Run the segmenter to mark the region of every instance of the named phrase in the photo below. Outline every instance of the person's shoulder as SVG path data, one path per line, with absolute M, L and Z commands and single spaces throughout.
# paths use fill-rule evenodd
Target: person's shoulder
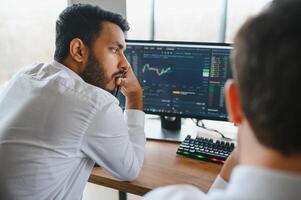
M 109 103 L 114 103 L 118 104 L 119 103 L 117 99 L 110 93 L 98 87 L 92 85 L 86 82 L 77 74 L 67 67 L 61 64 L 56 62 L 51 62 L 47 68 L 50 68 L 53 73 L 57 73 L 55 80 L 59 82 L 60 85 L 64 87 L 67 91 L 67 93 L 73 93 L 76 99 L 77 98 L 91 102 L 95 105 L 103 105 Z M 58 69 L 60 71 L 55 71 Z M 56 68 L 54 69 L 51 68 Z
M 44 64 L 45 63 L 33 62 L 35 63 L 31 63 L 23 66 L 19 68 L 19 69 L 14 75 L 14 77 L 19 76 L 25 74 L 35 74 Z
M 119 104 L 119 102 L 112 94 L 105 90 L 101 88 L 94 86 L 83 81 L 82 82 L 78 82 L 76 81 L 74 89 L 79 95 L 85 98 L 90 101 L 92 101 L 95 106 L 103 106 L 107 104 Z
M 92 104 L 97 107 L 108 103 L 114 103 L 118 104 L 118 100 L 114 96 L 108 92 L 102 89 L 87 83 L 77 74 L 67 67 L 55 61 L 49 63 L 35 63 L 27 66 L 20 70 L 19 74 L 24 74 L 30 77 L 30 79 L 38 81 L 43 85 L 44 89 L 46 88 L 51 90 L 59 95 L 65 96 L 73 99 L 73 101 L 81 101 L 88 102 Z

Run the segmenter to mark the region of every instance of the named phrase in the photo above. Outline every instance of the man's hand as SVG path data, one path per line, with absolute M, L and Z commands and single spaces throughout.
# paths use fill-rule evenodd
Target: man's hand
M 239 164 L 239 156 L 238 147 L 236 147 L 230 155 L 223 166 L 221 170 L 220 175 L 225 181 L 229 182 L 229 181 L 233 168 Z
M 125 108 L 128 109 L 136 109 L 143 110 L 143 92 L 139 82 L 136 77 L 131 67 L 129 66 L 125 72 L 124 76 L 117 79 L 116 84 L 120 86 L 120 90 L 122 93 L 126 98 L 126 103 Z

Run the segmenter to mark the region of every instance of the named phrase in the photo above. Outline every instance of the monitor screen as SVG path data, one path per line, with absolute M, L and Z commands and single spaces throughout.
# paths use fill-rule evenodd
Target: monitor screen
M 171 42 L 145 41 L 134 41 L 126 40 L 127 46 L 125 54 L 144 90 L 144 110 L 146 113 L 170 116 L 177 116 L 201 119 L 206 119 L 227 120 L 227 116 L 224 97 L 224 85 L 227 79 L 231 78 L 230 53 L 232 47 L 228 44 L 204 43 Z

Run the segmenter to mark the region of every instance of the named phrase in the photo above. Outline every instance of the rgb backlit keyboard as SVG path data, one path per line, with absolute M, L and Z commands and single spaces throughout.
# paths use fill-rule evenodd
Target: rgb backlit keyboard
M 194 140 L 189 134 L 185 139 L 180 145 L 177 150 L 177 154 L 178 154 L 197 159 L 199 159 L 223 164 L 235 147 L 235 145 L 233 142 L 229 142 L 217 140 L 215 141 L 212 139 L 201 137 L 196 137 Z

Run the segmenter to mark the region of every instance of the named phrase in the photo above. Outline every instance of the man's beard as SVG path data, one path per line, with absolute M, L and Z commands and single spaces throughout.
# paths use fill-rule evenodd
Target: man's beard
M 89 55 L 87 64 L 82 74 L 80 75 L 82 79 L 86 82 L 90 84 L 108 91 L 109 92 L 113 93 L 114 89 L 112 90 L 106 88 L 107 84 L 109 83 L 111 79 L 106 75 L 105 70 L 103 66 L 100 62 L 97 61 L 96 56 L 95 56 L 93 51 L 91 51 L 91 52 Z

